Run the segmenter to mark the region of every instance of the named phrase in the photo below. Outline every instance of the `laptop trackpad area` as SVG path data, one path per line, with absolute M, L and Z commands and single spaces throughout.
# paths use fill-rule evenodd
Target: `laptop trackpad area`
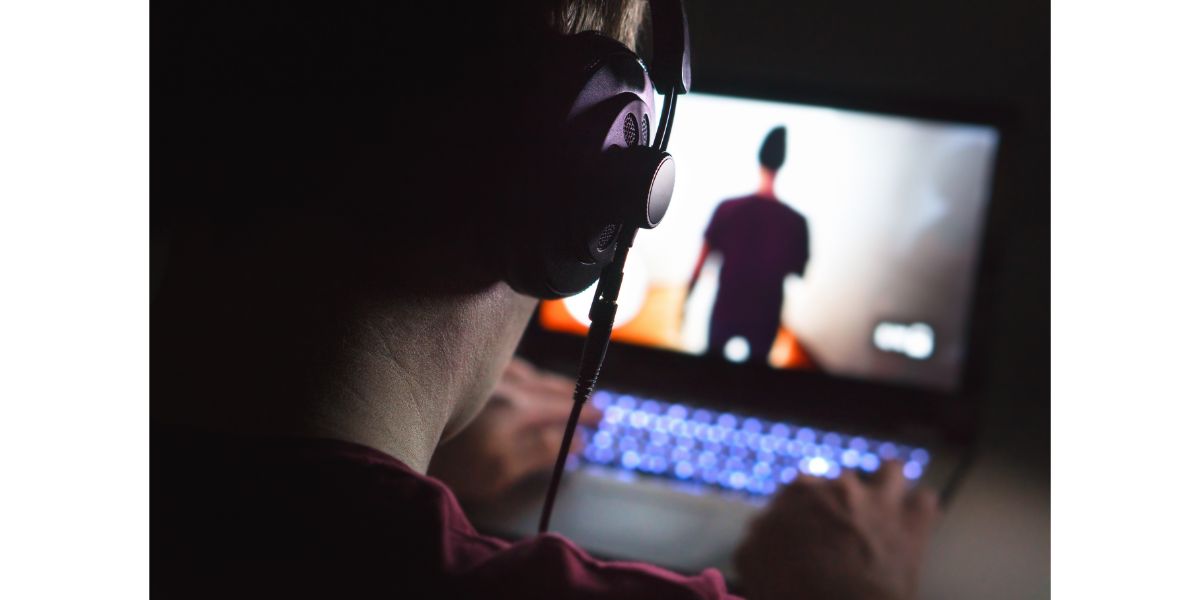
M 597 556 L 612 559 L 646 561 L 684 572 L 695 572 L 714 566 L 730 577 L 732 554 L 748 522 L 762 505 L 762 501 L 706 487 L 641 476 L 626 471 L 584 466 L 563 480 L 550 529 L 564 535 Z M 481 529 L 512 536 L 525 536 L 534 534 L 542 500 L 537 494 L 525 493 L 472 515 Z

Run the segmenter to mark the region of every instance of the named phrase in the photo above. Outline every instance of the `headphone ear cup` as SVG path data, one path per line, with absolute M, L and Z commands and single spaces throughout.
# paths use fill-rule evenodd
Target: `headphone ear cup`
M 577 294 L 595 282 L 604 266 L 611 261 L 622 211 L 600 193 L 606 181 L 619 176 L 603 158 L 607 150 L 648 144 L 654 97 L 652 84 L 643 62 L 622 44 L 595 33 L 584 33 L 560 38 L 544 67 L 544 87 L 538 95 L 540 101 L 522 121 L 517 136 L 529 136 L 518 145 L 534 150 L 526 172 L 518 174 L 512 201 L 502 224 L 506 234 L 506 280 L 516 291 L 542 298 L 558 298 Z

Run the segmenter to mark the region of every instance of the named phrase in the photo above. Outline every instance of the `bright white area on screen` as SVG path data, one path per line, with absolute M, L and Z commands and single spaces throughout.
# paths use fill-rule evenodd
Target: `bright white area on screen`
M 614 322 L 614 328 L 626 324 L 636 316 L 644 304 L 648 289 L 648 275 L 644 262 L 631 253 L 626 262 L 622 284 L 618 297 L 618 306 Z M 591 324 L 588 315 L 597 285 L 595 283 L 585 291 L 564 300 L 565 307 L 572 318 L 585 326 Z
M 909 357 L 918 360 L 926 360 L 932 355 L 934 348 L 934 334 L 932 328 L 924 323 L 915 323 L 909 327 L 909 334 L 906 340 L 905 351 Z
M 733 336 L 726 344 L 723 350 L 724 357 L 731 362 L 739 363 L 744 362 L 749 358 L 750 352 L 750 346 L 747 340 L 741 336 Z
M 932 356 L 935 346 L 935 337 L 933 329 L 926 323 L 919 322 L 908 325 L 900 323 L 880 322 L 875 329 L 873 339 L 876 348 L 882 351 L 903 354 L 915 360 L 925 360 Z

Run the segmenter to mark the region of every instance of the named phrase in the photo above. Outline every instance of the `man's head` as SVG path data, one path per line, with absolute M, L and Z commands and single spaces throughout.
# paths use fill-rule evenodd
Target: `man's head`
M 760 165 L 765 169 L 774 173 L 779 170 L 784 162 L 786 153 L 786 128 L 782 126 L 777 126 L 768 133 L 763 142 L 758 155 Z
M 200 255 L 235 257 L 264 250 L 305 264 L 305 270 L 333 270 L 345 282 L 388 287 L 414 284 L 457 287 L 483 285 L 496 278 L 497 219 L 513 203 L 511 179 L 527 172 L 531 141 L 517 116 L 543 101 L 535 96 L 543 56 L 553 35 L 595 29 L 633 48 L 646 10 L 644 0 L 542 0 L 526 3 L 359 3 L 313 6 L 306 3 L 200 3 L 165 6 L 154 12 L 154 215 L 155 231 L 170 231 L 172 246 L 202 244 Z
M 505 285 L 499 244 L 509 243 L 496 218 L 518 200 L 507 193 L 514 173 L 532 173 L 525 162 L 532 142 L 516 118 L 543 100 L 536 95 L 551 42 L 559 34 L 595 29 L 633 47 L 645 9 L 643 0 L 540 0 L 512 3 L 230 3 L 208 1 L 165 5 L 152 12 L 153 95 L 152 232 L 167 237 L 171 256 L 155 312 L 156 382 L 176 396 L 181 389 L 214 405 L 277 402 L 258 411 L 270 420 L 283 411 L 359 410 L 302 407 L 305 389 L 281 388 L 280 383 L 351 390 L 349 396 L 370 403 L 378 390 L 436 404 L 416 411 L 429 420 L 420 435 L 451 433 L 475 413 L 510 355 L 534 304 Z M 377 356 L 387 356 L 375 379 L 364 377 L 363 360 L 375 365 Z M 237 369 L 237 379 L 209 376 L 222 369 Z M 230 408 L 205 408 L 222 420 Z M 398 391 L 396 380 L 420 386 Z M 353 354 L 368 345 L 367 359 Z

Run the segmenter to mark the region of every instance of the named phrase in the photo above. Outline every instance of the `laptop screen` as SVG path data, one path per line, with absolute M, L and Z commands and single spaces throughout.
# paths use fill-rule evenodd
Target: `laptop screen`
M 670 150 L 677 160 L 676 189 L 670 210 L 658 229 L 640 235 L 628 258 L 613 341 L 784 369 L 813 370 L 836 376 L 950 391 L 959 385 L 968 347 L 967 326 L 999 133 L 992 127 L 697 93 L 680 100 Z M 584 333 L 593 289 L 572 298 L 542 303 L 538 318 L 542 327 L 559 332 Z

